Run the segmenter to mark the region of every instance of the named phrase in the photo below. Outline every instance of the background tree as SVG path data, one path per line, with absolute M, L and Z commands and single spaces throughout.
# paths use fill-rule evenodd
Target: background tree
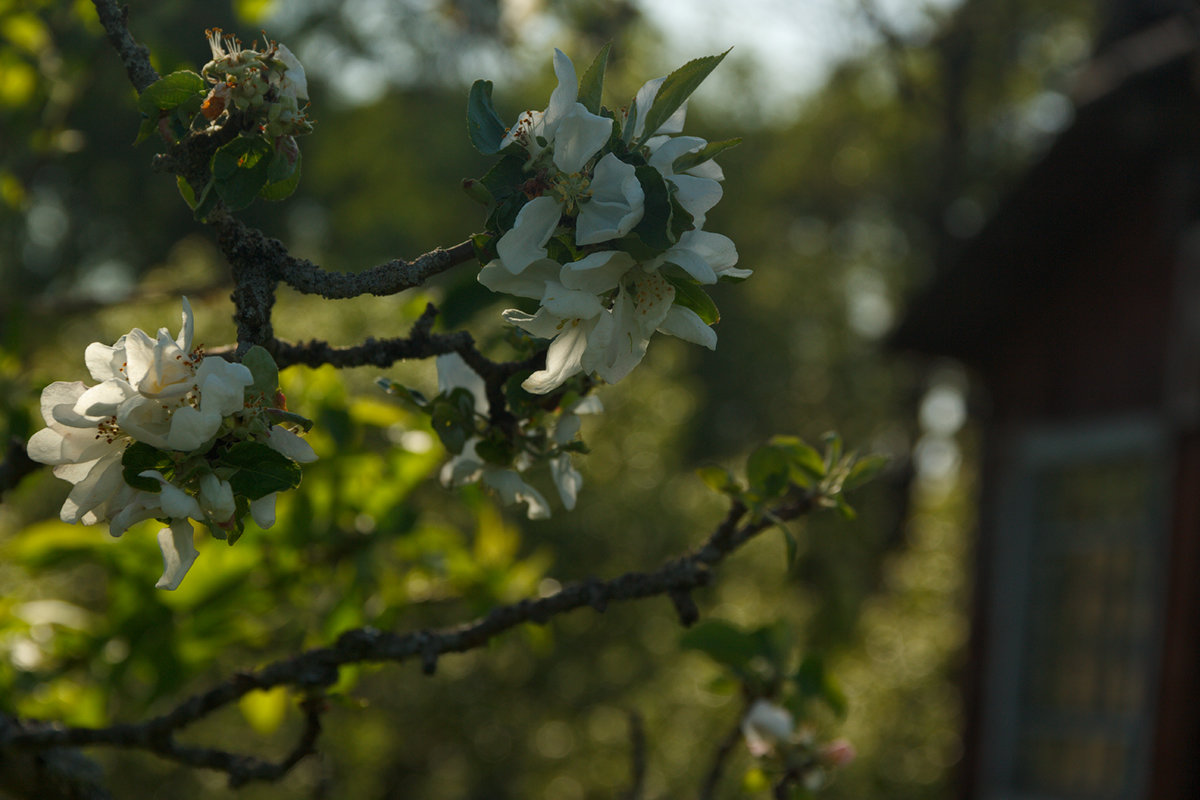
M 1061 92 L 1068 68 L 1086 55 L 1095 13 L 1087 3 L 974 3 L 901 25 L 864 6 L 880 43 L 835 72 L 826 87 L 761 129 L 730 130 L 721 95 L 699 95 L 690 115 L 700 135 L 747 137 L 724 157 L 727 196 L 710 223 L 735 239 L 756 280 L 716 296 L 726 319 L 715 355 L 658 342 L 635 379 L 606 390 L 604 432 L 588 435 L 587 484 L 576 513 L 529 527 L 472 491 L 459 503 L 432 479 L 444 458 L 414 413 L 375 390 L 376 370 L 285 370 L 288 401 L 317 418 L 312 441 L 321 456 L 271 534 L 205 555 L 211 571 L 169 598 L 151 588 L 159 562 L 151 539 L 120 541 L 53 522 L 64 488 L 42 473 L 4 495 L 0 678 L 5 711 L 87 725 L 141 718 L 252 663 L 326 642 L 359 625 L 405 630 L 449 624 L 578 578 L 643 569 L 687 548 L 723 509 L 688 468 L 708 461 L 739 463 L 749 445 L 783 429 L 814 438 L 835 427 L 850 441 L 893 454 L 895 468 L 861 500 L 856 524 L 814 517 L 799 537 L 799 561 L 786 576 L 778 563 L 785 545 L 769 538 L 741 551 L 717 585 L 697 596 L 705 614 L 752 628 L 779 619 L 788 623 L 795 653 L 822 652 L 850 698 L 844 730 L 863 755 L 828 791 L 835 796 L 941 797 L 956 756 L 954 669 L 964 633 L 961 563 L 971 467 L 957 469 L 953 431 L 916 422 L 915 407 L 961 398 L 961 376 L 949 369 L 923 374 L 879 356 L 878 342 L 905 291 L 952 256 L 956 242 L 979 226 L 1011 177 L 1070 114 Z M 328 713 L 320 757 L 303 762 L 282 784 L 244 787 L 243 796 L 580 796 L 630 785 L 628 709 L 643 717 L 647 797 L 688 794 L 741 713 L 717 664 L 678 645 L 679 627 L 669 602 L 577 614 L 500 639 L 486 652 L 444 659 L 431 680 L 404 666 L 347 670 L 341 687 L 351 702 Z M 229 277 L 210 236 L 189 220 L 168 177 L 151 172 L 148 148 L 133 149 L 132 93 L 90 7 L 45 3 L 3 10 L 0 193 L 11 212 L 0 217 L 4 270 L 2 387 L 9 436 L 29 437 L 39 387 L 78 368 L 78 354 L 98 329 L 117 332 L 172 317 L 178 293 L 192 297 L 217 345 L 235 337 L 213 324 L 228 312 Z M 523 39 L 497 5 L 457 3 L 388 28 L 364 25 L 333 6 L 269 18 L 271 35 L 288 40 L 309 68 L 319 133 L 305 142 L 304 182 L 286 206 L 253 205 L 242 217 L 318 263 L 348 269 L 459 242 L 482 222 L 456 182 L 486 167 L 462 133 L 463 88 L 480 70 L 447 54 L 496 58 L 540 85 L 497 96 L 507 119 L 548 92 L 544 47 L 533 58 L 505 50 Z M 275 315 L 278 336 L 349 342 L 411 328 L 429 298 L 439 302 L 442 326 L 484 325 L 498 306 L 466 270 L 441 277 L 420 297 L 323 302 L 282 294 Z M 656 35 L 634 6 L 573 3 L 549 11 L 579 42 L 558 45 L 585 55 L 614 40 L 610 95 L 631 96 L 638 78 L 672 66 L 652 53 Z M 204 27 L 251 31 L 269 9 L 244 3 L 232 9 L 132 8 L 135 29 L 165 71 L 205 61 Z M 285 754 L 303 717 L 287 693 L 256 695 L 196 730 L 196 740 L 240 740 L 252 726 Z M 116 797 L 151 784 L 185 798 L 224 792 L 222 779 L 130 753 L 99 750 Z M 387 377 L 432 386 L 429 369 L 394 367 Z M 749 760 L 739 754 L 720 796 L 734 795 Z M 369 78 L 364 65 L 381 63 L 394 71 Z

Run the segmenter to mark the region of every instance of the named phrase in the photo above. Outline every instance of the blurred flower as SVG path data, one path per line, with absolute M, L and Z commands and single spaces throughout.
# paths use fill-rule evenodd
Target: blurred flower
M 794 723 L 792 715 L 785 709 L 762 698 L 755 701 L 747 711 L 742 721 L 742 731 L 749 751 L 756 757 L 762 757 L 772 752 L 777 744 L 790 741 L 794 733 Z

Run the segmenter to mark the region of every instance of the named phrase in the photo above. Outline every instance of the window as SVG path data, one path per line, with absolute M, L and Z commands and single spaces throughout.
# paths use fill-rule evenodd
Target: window
M 1143 799 L 1152 734 L 1163 612 L 1169 493 L 1166 439 L 1162 427 L 1146 420 L 1125 420 L 1115 424 L 1031 431 L 1018 438 L 1001 478 L 989 614 L 991 637 L 985 681 L 983 797 L 1011 800 L 1135 800 Z

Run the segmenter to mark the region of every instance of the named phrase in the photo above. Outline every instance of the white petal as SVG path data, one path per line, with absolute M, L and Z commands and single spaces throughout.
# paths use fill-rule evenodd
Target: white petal
M 659 89 L 665 80 L 665 76 L 648 81 L 640 88 L 635 97 L 635 106 L 637 110 L 637 116 L 634 135 L 637 140 L 643 140 L 657 134 L 677 133 L 683 130 L 686 113 L 686 103 L 675 112 L 660 126 L 655 130 L 645 131 L 645 116 L 652 106 Z
M 270 528 L 276 521 L 275 505 L 277 493 L 271 493 L 256 500 L 251 501 L 250 506 L 250 513 L 256 524 L 260 527 L 264 529 Z
M 590 187 L 591 197 L 581 204 L 576 231 L 576 240 L 578 245 L 593 244 L 625 236 L 641 221 L 644 211 L 644 193 L 633 166 L 621 161 L 612 153 L 608 153 L 597 164 Z
M 590 113 L 582 104 L 576 103 L 569 113 L 561 120 L 554 138 L 554 163 L 562 171 L 568 174 L 580 173 L 585 165 L 608 141 L 612 133 L 613 120 Z
M 553 341 L 547 351 L 546 368 L 530 375 L 521 385 L 525 390 L 535 394 L 546 394 L 559 386 L 565 381 L 582 370 L 581 360 L 588 345 L 587 336 L 589 325 L 578 320 L 569 321 L 561 334 Z
M 602 413 L 603 411 L 603 406 L 599 397 L 595 395 L 590 395 L 578 401 L 569 409 L 571 413 L 576 415 Z
M 182 322 L 180 332 L 175 341 L 177 347 L 185 354 L 191 351 L 194 329 L 194 317 L 192 309 L 186 295 L 182 299 Z
M 123 431 L 139 441 L 163 449 L 168 449 L 167 436 L 170 432 L 170 422 L 172 414 L 153 398 L 136 395 L 126 400 L 116 412 L 116 421 Z
M 126 381 L 118 379 L 105 381 L 94 387 L 90 388 L 81 395 L 72 410 L 77 414 L 84 416 L 99 417 L 106 417 L 115 415 L 118 408 L 123 402 L 135 393 L 132 387 Z
M 518 213 L 513 228 L 502 236 L 497 243 L 497 251 L 504 266 L 515 275 L 522 271 L 531 264 L 547 257 L 546 244 L 558 224 L 561 214 L 561 208 L 556 200 L 549 196 L 540 196 L 526 203 Z
M 677 136 L 673 137 L 663 136 L 647 143 L 653 151 L 647 162 L 665 176 L 675 175 L 673 164 L 682 155 L 702 149 L 708 143 L 703 138 L 691 136 Z
M 151 478 L 159 482 L 161 488 L 158 498 L 159 505 L 165 516 L 174 519 L 180 519 L 188 517 L 203 521 L 204 515 L 196 499 L 165 479 L 157 470 L 146 470 L 139 473 L 140 477 Z
M 541 135 L 550 140 L 555 138 L 557 128 L 563 117 L 567 115 L 576 104 L 578 93 L 578 82 L 575 69 L 570 59 L 560 50 L 556 48 L 553 60 L 553 66 L 559 84 L 552 93 L 541 124 Z
M 283 77 L 283 88 L 295 97 L 302 100 L 307 100 L 309 96 L 305 72 L 302 65 L 293 53 L 284 44 L 277 44 L 275 57 L 286 67 Z
M 694 224 L 697 229 L 702 228 L 707 212 L 717 204 L 723 195 L 723 189 L 720 184 L 713 180 L 689 175 L 674 175 L 669 180 L 677 189 L 675 196 L 686 211 L 692 215 Z
M 573 510 L 576 504 L 578 492 L 582 485 L 582 475 L 574 468 L 569 454 L 563 454 L 550 459 L 551 474 L 564 506 L 568 511 Z
M 634 273 L 632 301 L 635 304 L 632 317 L 644 339 L 648 339 L 663 321 L 671 309 L 675 296 L 674 287 L 658 273 L 649 274 L 639 272 Z
M 603 307 L 594 293 L 569 289 L 558 283 L 551 283 L 546 286 L 541 302 L 542 307 L 552 314 L 567 320 L 584 319 L 589 319 L 598 315 L 603 311 Z
M 531 315 L 516 309 L 507 309 L 502 312 L 502 317 L 511 324 L 516 325 L 537 338 L 552 339 L 558 335 L 566 324 L 566 320 L 540 307 L 536 314 Z
M 80 521 L 81 516 L 103 504 L 116 493 L 123 483 L 123 475 L 120 452 L 113 452 L 108 457 L 99 459 L 93 463 L 86 476 L 75 484 L 60 512 L 60 517 L 64 522 L 73 523 Z
M 209 518 L 219 524 L 227 522 L 234 516 L 236 509 L 234 497 L 230 483 L 217 477 L 213 472 L 202 474 L 199 480 L 200 485 L 197 499 L 202 510 Z
M 171 416 L 165 446 L 170 449 L 186 452 L 198 451 L 217 435 L 221 428 L 223 418 L 219 414 L 206 410 L 200 410 L 187 405 L 175 410 Z
M 561 282 L 567 288 L 595 294 L 603 294 L 617 287 L 621 279 L 635 263 L 631 255 L 623 251 L 602 251 L 588 255 L 578 261 L 563 265 L 561 269 Z
M 715 350 L 717 339 L 716 332 L 699 317 L 694 311 L 674 304 L 658 328 L 659 331 L 706 347 L 711 350 Z
M 172 520 L 170 527 L 161 529 L 156 536 L 162 553 L 164 568 L 163 575 L 156 584 L 156 588 L 173 590 L 177 588 L 199 554 L 194 545 L 192 524 L 185 519 Z
M 677 243 L 660 258 L 662 262 L 673 264 L 681 268 L 697 281 L 702 284 L 713 284 L 717 282 L 718 276 L 709 262 L 696 252 Z
M 631 372 L 644 357 L 648 343 L 639 326 L 633 300 L 623 287 L 614 304 L 611 317 L 612 321 L 611 335 L 607 339 L 607 343 L 595 368 L 595 372 L 608 383 L 616 383 Z
M 95 341 L 85 349 L 85 362 L 93 378 L 99 382 L 116 378 L 125 379 L 125 374 L 122 370 L 125 360 L 124 335 L 118 342 L 116 346 L 107 346 Z
M 120 537 L 129 527 L 140 522 L 162 515 L 162 511 L 158 504 L 158 495 L 143 491 L 138 493 L 139 497 L 138 501 L 124 505 L 118 512 L 113 515 L 109 523 L 109 534 L 114 537 Z
M 738 260 L 736 247 L 730 238 L 721 234 L 697 230 L 686 232 L 681 236 L 677 246 L 688 249 L 705 259 L 715 272 L 720 273 L 724 270 L 735 265 Z
M 545 285 L 547 281 L 557 280 L 561 266 L 555 261 L 548 259 L 539 260 L 530 264 L 519 274 L 514 275 L 505 267 L 500 259 L 495 259 L 481 269 L 478 275 L 479 282 L 493 291 L 505 293 L 519 297 L 540 299 L 545 291 Z
M 470 367 L 457 352 L 438 356 L 436 360 L 439 393 L 445 393 L 459 387 L 468 389 L 474 398 L 476 411 L 483 414 L 489 413 L 490 406 L 486 392 L 486 384 L 483 378 Z
M 244 408 L 244 390 L 254 382 L 253 375 L 244 364 L 228 362 L 218 357 L 210 357 L 202 361 L 195 375 L 195 382 L 199 387 L 201 408 L 207 413 L 214 413 L 222 417 L 236 413 Z
M 550 517 L 549 504 L 541 493 L 523 481 L 515 471 L 494 469 L 485 471 L 483 483 L 497 491 L 504 504 L 526 503 L 528 519 L 545 519 Z
M 40 407 L 43 419 L 47 425 L 53 425 L 56 420 L 55 411 L 60 407 L 72 408 L 89 387 L 79 381 L 70 382 L 56 381 L 46 386 L 43 390 L 40 397 Z
M 274 425 L 270 430 L 267 445 L 288 458 L 299 463 L 310 463 L 317 460 L 317 456 L 310 445 L 296 434 L 278 425 Z

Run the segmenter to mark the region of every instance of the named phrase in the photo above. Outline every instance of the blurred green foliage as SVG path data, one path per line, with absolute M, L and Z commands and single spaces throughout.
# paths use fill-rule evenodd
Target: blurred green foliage
M 937 376 L 882 351 L 880 341 L 910 288 L 949 263 L 1056 128 L 1046 114 L 1093 37 L 1095 7 L 1079 0 L 964 0 L 898 48 L 879 43 L 836 70 L 825 87 L 769 127 L 749 127 L 703 91 L 690 111 L 689 131 L 715 140 L 743 136 L 743 145 L 722 155 L 727 194 L 706 225 L 733 238 L 753 279 L 714 290 L 723 315 L 716 354 L 657 338 L 642 369 L 602 394 L 606 414 L 584 422 L 584 488 L 576 512 L 530 524 L 474 490 L 447 492 L 435 479 L 445 455 L 423 418 L 375 388 L 378 371 L 284 370 L 289 406 L 317 421 L 310 439 L 319 455 L 269 531 L 248 530 L 235 548 L 207 540 L 189 578 L 175 594 L 153 589 L 160 563 L 151 525 L 129 530 L 121 541 L 55 519 L 67 486 L 44 471 L 28 478 L 0 505 L 0 708 L 83 725 L 140 719 L 231 673 L 366 624 L 404 630 L 451 624 L 575 578 L 648 568 L 700 540 L 725 507 L 693 472 L 701 464 L 737 468 L 755 445 L 782 431 L 813 440 L 833 428 L 861 450 L 890 455 L 892 466 L 856 500 L 857 521 L 817 517 L 796 532 L 797 563 L 785 570 L 786 543 L 769 535 L 739 553 L 699 597 L 703 618 L 749 630 L 785 624 L 798 652 L 819 654 L 847 695 L 844 724 L 827 708 L 810 712 L 824 736 L 839 732 L 856 743 L 861 758 L 840 774 L 826 796 L 921 800 L 951 796 L 961 722 L 956 691 L 964 641 L 973 443 L 961 436 L 962 468 L 930 476 L 910 457 L 921 436 L 914 409 Z M 643 714 L 648 741 L 647 797 L 690 796 L 741 707 L 713 659 L 679 646 L 680 628 L 666 600 L 572 615 L 504 637 L 485 650 L 443 659 L 430 679 L 411 666 L 346 669 L 318 756 L 277 785 L 245 787 L 238 797 L 576 798 L 617 795 L 629 782 L 628 710 Z M 84 378 L 83 347 L 172 317 L 184 292 L 197 308 L 197 340 L 213 346 L 233 341 L 227 278 L 206 231 L 196 226 L 171 180 L 150 169 L 151 145 L 131 147 L 139 125 L 132 91 L 87 2 L 0 1 L 0 410 L 0 434 L 24 438 L 39 427 L 37 393 L 51 380 Z M 461 241 L 483 225 L 458 182 L 487 168 L 466 137 L 466 85 L 481 74 L 496 81 L 496 104 L 505 120 L 546 95 L 549 55 L 508 50 L 521 41 L 496 2 L 401 3 L 373 29 L 332 3 L 259 2 L 134 5 L 130 23 L 163 72 L 206 62 L 205 27 L 252 31 L 262 24 L 296 50 L 308 68 L 316 130 L 307 140 L 302 186 L 286 204 L 255 203 L 243 217 L 329 269 L 354 269 Z M 277 336 L 344 343 L 405 333 L 430 298 L 489 347 L 500 347 L 499 301 L 465 267 L 441 277 L 420 296 L 324 302 L 282 291 L 275 312 Z M 530 6 L 553 19 L 579 62 L 612 39 L 609 97 L 629 96 L 657 55 L 657 34 L 631 4 L 559 2 Z M 262 692 L 196 727 L 194 738 L 284 752 L 298 718 L 292 696 Z M 221 777 L 173 767 L 143 754 L 97 751 L 118 796 L 227 797 Z M 399 364 L 383 376 L 432 389 L 433 364 Z M 720 797 L 739 797 L 750 758 L 739 748 Z M 527 87 L 509 79 L 534 60 Z

